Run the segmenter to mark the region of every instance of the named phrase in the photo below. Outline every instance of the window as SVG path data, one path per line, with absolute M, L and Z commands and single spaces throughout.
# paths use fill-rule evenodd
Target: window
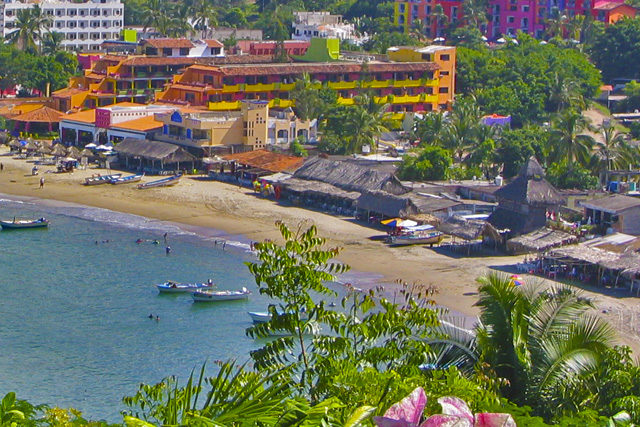
M 180 56 L 187 56 L 189 53 L 189 48 L 180 48 Z
M 451 18 L 452 22 L 456 22 L 458 18 L 458 7 L 454 7 L 456 6 L 452 7 Z
M 447 94 L 448 92 L 448 87 L 440 87 L 439 89 L 439 93 L 442 94 Z
M 440 60 L 443 61 L 449 61 L 450 59 L 450 55 L 448 54 L 441 54 L 440 56 Z
M 172 54 L 172 49 L 170 48 L 163 48 L 162 51 L 163 56 L 171 56 Z
M 399 11 L 400 13 L 404 13 L 405 11 L 405 5 L 404 3 L 400 3 L 399 6 Z
M 449 71 L 440 71 L 440 76 L 447 76 L 449 75 Z
M 514 23 L 515 19 L 514 16 L 508 16 L 507 19 L 507 23 Z
M 6 15 L 10 17 L 11 16 L 13 16 L 13 11 L 9 10 L 7 10 L 6 13 Z

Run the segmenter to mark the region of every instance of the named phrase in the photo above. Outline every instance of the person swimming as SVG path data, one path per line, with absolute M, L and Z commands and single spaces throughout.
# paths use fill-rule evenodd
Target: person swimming
M 155 245 L 158 245 L 160 242 L 158 240 L 154 240 L 152 243 Z
M 153 319 L 154 315 L 153 317 L 153 314 L 149 314 L 148 318 L 151 319 Z
M 169 255 L 171 252 L 171 247 L 169 246 L 167 246 L 165 250 L 166 250 L 166 254 Z
M 143 239 L 140 238 L 136 240 L 135 243 L 140 244 L 143 242 Z

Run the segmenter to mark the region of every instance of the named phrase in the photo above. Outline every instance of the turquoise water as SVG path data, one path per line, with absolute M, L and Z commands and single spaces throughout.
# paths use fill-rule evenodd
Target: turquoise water
M 185 231 L 174 225 L 99 209 L 40 201 L 19 201 L 0 195 L 0 219 L 47 217 L 51 222 L 49 229 L 0 231 L 0 394 L 16 390 L 18 397 L 29 401 L 79 409 L 89 418 L 120 422 L 121 397 L 135 393 L 140 382 L 154 383 L 171 374 L 185 379 L 192 369 L 207 361 L 235 358 L 242 362 L 248 360 L 250 351 L 261 344 L 245 336 L 245 329 L 251 325 L 246 311 L 263 311 L 270 301 L 257 293 L 255 283 L 243 262 L 251 259 L 247 244 L 230 235 L 227 245 L 215 242 L 221 233 L 210 229 Z M 159 295 L 154 284 L 169 280 L 185 282 L 204 281 L 212 277 L 221 289 L 239 289 L 244 286 L 254 292 L 248 301 L 194 304 L 189 295 Z M 163 240 L 166 231 L 172 251 L 167 257 Z M 136 244 L 138 238 L 160 241 L 158 245 L 148 242 Z M 159 315 L 159 321 L 149 319 L 148 314 Z

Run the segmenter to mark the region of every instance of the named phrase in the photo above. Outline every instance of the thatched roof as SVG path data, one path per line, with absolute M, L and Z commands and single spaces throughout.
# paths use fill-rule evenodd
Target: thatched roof
M 286 155 L 265 150 L 254 150 L 251 151 L 223 156 L 223 159 L 236 161 L 241 164 L 273 172 L 293 171 L 300 167 L 303 163 L 303 158 L 294 156 Z
M 80 152 L 80 151 L 77 147 L 73 146 L 72 146 L 67 149 L 67 156 L 75 159 L 79 159 L 81 157 Z
M 358 198 L 356 202 L 358 209 L 367 210 L 390 217 L 406 218 L 419 213 L 419 209 L 413 202 L 411 198 L 394 195 L 383 191 L 370 191 L 364 193 Z
M 640 271 L 640 255 L 634 252 L 626 252 L 628 253 L 617 254 L 617 259 L 606 259 L 600 262 L 599 261 L 599 265 L 605 268 L 613 270 L 619 270 L 624 271 L 629 270 Z
M 601 262 L 614 261 L 619 257 L 619 254 L 614 253 L 594 248 L 580 244 L 576 245 L 573 245 L 553 250 L 550 254 L 551 257 L 556 258 L 568 258 L 575 261 L 596 265 Z
M 126 138 L 116 146 L 116 150 L 118 154 L 127 157 L 135 157 L 155 161 L 163 161 L 167 163 L 186 162 L 195 161 L 197 158 L 182 148 L 176 145 L 163 142 L 130 138 Z
M 551 248 L 565 245 L 577 242 L 577 236 L 558 230 L 554 230 L 544 227 L 531 232 L 511 239 L 507 241 L 507 248 L 510 253 L 525 253 L 546 251 Z
M 419 223 L 435 225 L 439 224 L 440 221 L 441 220 L 433 215 L 426 213 L 417 213 L 419 214 L 410 215 L 406 218 L 417 222 Z
M 500 239 L 500 235 L 496 229 L 490 224 L 484 220 L 466 219 L 460 216 L 453 215 L 447 218 L 435 228 L 442 233 L 461 238 L 468 241 L 475 240 L 484 235 L 487 234 L 495 240 Z
M 381 172 L 352 163 L 348 162 L 334 161 L 317 157 L 307 160 L 294 174 L 295 178 L 324 182 L 349 191 L 357 191 L 363 193 L 369 191 L 377 191 L 382 190 L 392 194 L 399 195 L 409 192 L 393 174 Z
M 66 156 L 67 150 L 64 146 L 60 144 L 57 144 L 53 146 L 50 154 L 51 154 L 58 157 Z
M 352 201 L 356 200 L 360 195 L 361 193 L 345 191 L 330 184 L 314 181 L 310 181 L 294 178 L 290 178 L 279 182 L 280 184 L 286 191 L 303 195 L 314 196 L 332 197 Z
M 537 204 L 546 205 L 558 205 L 563 204 L 564 200 L 558 191 L 549 183 L 544 178 L 544 171 L 533 155 L 522 168 L 518 177 L 508 184 L 494 193 L 498 200 L 503 199 L 533 205 Z

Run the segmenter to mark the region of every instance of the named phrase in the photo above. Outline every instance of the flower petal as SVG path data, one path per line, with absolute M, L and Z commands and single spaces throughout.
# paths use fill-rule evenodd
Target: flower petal
M 468 419 L 455 416 L 451 415 L 438 414 L 431 416 L 424 422 L 419 427 L 473 427 L 473 426 Z
M 385 412 L 384 417 L 397 420 L 402 420 L 417 425 L 421 418 L 422 414 L 427 402 L 427 398 L 424 391 L 421 387 L 417 387 L 411 394 L 395 404 Z
M 510 414 L 502 413 L 479 413 L 475 415 L 475 427 L 517 427 L 515 421 Z
M 442 410 L 443 414 L 449 415 L 453 415 L 458 417 L 465 418 L 473 425 L 474 421 L 474 417 L 466 403 L 462 400 L 456 397 L 450 396 L 445 397 L 438 398 L 438 402 L 442 406 Z
M 398 420 L 390 418 L 377 416 L 373 418 L 374 424 L 379 427 L 414 427 L 417 425 L 404 420 Z

